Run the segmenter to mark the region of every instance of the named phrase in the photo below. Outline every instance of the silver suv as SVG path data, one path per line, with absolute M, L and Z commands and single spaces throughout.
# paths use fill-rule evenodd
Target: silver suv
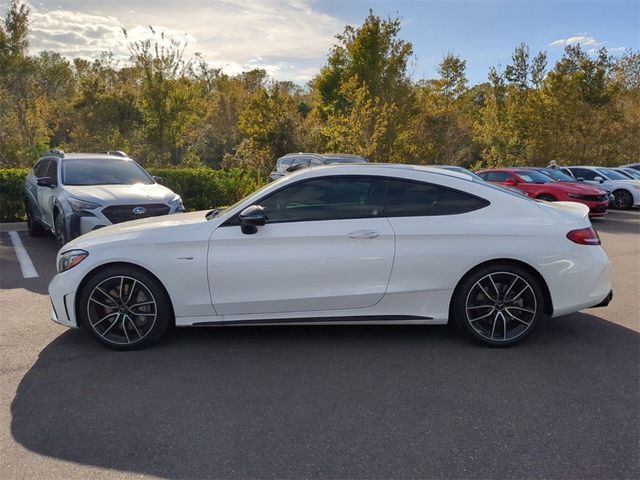
M 306 153 L 293 153 L 287 154 L 277 160 L 276 165 L 270 176 L 270 180 L 275 180 L 302 168 L 338 163 L 367 163 L 366 159 L 360 156 L 351 154 L 328 154 Z
M 25 204 L 29 234 L 36 237 L 49 230 L 54 234 L 57 242 L 61 246 L 78 236 L 101 227 L 125 221 L 185 211 L 180 196 L 158 183 L 159 178 L 150 176 L 143 168 L 121 151 L 98 154 L 83 153 L 67 154 L 59 150 L 52 150 L 38 161 L 25 180 Z

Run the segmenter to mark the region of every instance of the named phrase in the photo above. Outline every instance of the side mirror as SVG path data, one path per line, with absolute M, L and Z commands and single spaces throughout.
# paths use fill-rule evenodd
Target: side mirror
M 575 179 L 579 182 L 584 182 L 584 177 L 578 177 Z
M 56 181 L 49 177 L 44 177 L 37 179 L 37 185 L 39 186 L 51 188 L 55 188 L 57 186 L 57 182 Z
M 262 206 L 258 205 L 253 205 L 244 209 L 239 215 L 240 224 L 242 233 L 247 234 L 256 234 L 258 226 L 264 226 L 266 223 L 266 217 Z
M 600 183 L 604 183 L 604 181 L 603 177 L 599 176 L 596 176 L 594 179 L 594 180 L 599 182 Z
M 161 184 L 163 183 L 163 177 L 157 176 L 152 176 L 153 179 L 156 183 Z
M 510 178 L 503 182 L 507 185 L 514 186 L 518 184 L 519 183 L 516 179 Z

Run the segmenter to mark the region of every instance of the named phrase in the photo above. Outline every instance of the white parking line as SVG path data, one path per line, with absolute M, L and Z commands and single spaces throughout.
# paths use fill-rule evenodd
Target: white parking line
M 39 276 L 23 244 L 20 238 L 18 233 L 14 231 L 8 232 L 16 254 L 16 256 L 20 265 L 22 272 L 24 278 L 35 278 Z

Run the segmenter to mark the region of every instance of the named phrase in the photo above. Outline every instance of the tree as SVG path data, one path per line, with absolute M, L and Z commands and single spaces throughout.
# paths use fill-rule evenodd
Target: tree
M 411 83 L 407 73 L 407 64 L 412 55 L 412 44 L 399 39 L 400 18 L 382 20 L 371 11 L 360 27 L 347 26 L 337 38 L 326 64 L 311 82 L 313 112 L 324 125 L 320 130 L 319 141 L 320 148 L 364 153 L 371 161 L 402 161 L 405 157 L 404 152 L 403 129 L 412 113 L 413 93 Z
M 183 149 L 183 141 L 185 133 L 196 119 L 200 108 L 198 93 L 193 81 L 187 76 L 191 66 L 184 58 L 185 45 L 173 39 L 166 39 L 163 31 L 159 39 L 138 41 L 130 44 L 131 59 L 134 66 L 140 73 L 141 89 L 139 99 L 139 105 L 144 121 L 145 136 L 149 150 L 157 154 L 156 163 L 163 163 L 168 160 L 174 165 L 178 165 Z

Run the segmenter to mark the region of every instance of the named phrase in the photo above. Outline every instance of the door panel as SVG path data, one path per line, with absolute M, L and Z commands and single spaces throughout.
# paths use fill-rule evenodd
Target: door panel
M 239 226 L 218 227 L 211 238 L 209 257 L 209 280 L 214 307 L 220 315 L 234 314 L 275 313 L 367 308 L 379 302 L 386 291 L 393 263 L 394 251 L 394 233 L 387 218 L 354 219 L 273 223 L 258 228 L 258 233 L 251 235 L 243 234 Z

